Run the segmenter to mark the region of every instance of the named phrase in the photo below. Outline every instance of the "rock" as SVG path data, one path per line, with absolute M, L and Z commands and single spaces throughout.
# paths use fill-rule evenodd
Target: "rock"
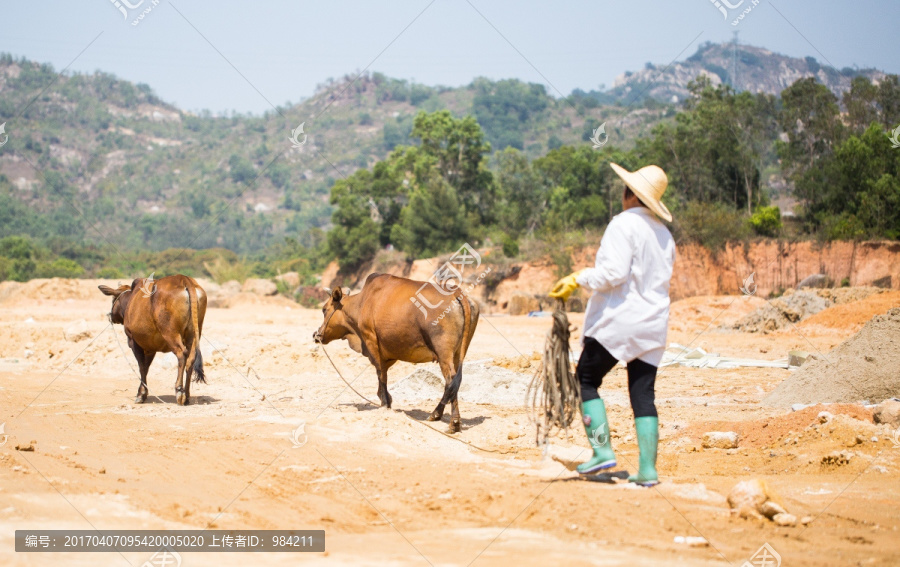
M 780 506 L 781 499 L 763 480 L 755 478 L 740 482 L 734 486 L 728 496 L 727 501 L 733 513 L 737 513 L 742 517 L 763 518 L 762 512 L 763 506 L 767 501 L 771 501 L 775 504 Z
M 854 455 L 852 452 L 844 451 L 835 451 L 821 458 L 821 463 L 824 466 L 843 466 L 848 464 Z
M 831 412 L 823 411 L 818 414 L 818 420 L 820 424 L 825 424 L 831 421 L 835 417 Z
M 826 288 L 833 287 L 833 281 L 826 274 L 815 274 L 807 277 L 798 284 L 797 289 L 810 288 Z
M 675 543 L 688 545 L 690 547 L 708 547 L 709 543 L 704 537 L 694 536 L 675 536 L 673 541 Z
M 772 519 L 777 525 L 785 527 L 791 527 L 796 526 L 797 522 L 796 516 L 786 513 L 782 513 L 775 515 Z
M 768 499 L 768 487 L 764 480 L 757 479 L 750 479 L 752 480 L 742 481 L 733 487 L 727 498 L 728 503 L 731 509 L 739 511 L 742 507 L 747 506 L 753 510 L 758 512 L 761 507 Z
M 760 508 L 759 510 L 761 514 L 770 520 L 781 514 L 787 514 L 787 511 L 780 505 L 772 501 L 766 501 Z
M 15 448 L 17 451 L 30 452 L 34 452 L 35 450 L 33 443 L 33 442 L 26 445 L 16 445 Z
M 800 523 L 805 526 L 809 524 L 813 521 L 813 518 L 809 516 L 805 516 L 801 518 Z
M 884 401 L 877 405 L 873 415 L 873 419 L 876 424 L 886 424 L 892 427 L 900 427 L 900 402 L 894 399 L 890 399 Z
M 72 342 L 77 342 L 89 338 L 90 334 L 87 323 L 83 318 L 82 320 L 75 322 L 65 329 L 64 334 L 65 339 Z
M 737 448 L 738 444 L 738 435 L 734 432 L 708 432 L 704 434 L 702 441 L 702 446 L 705 448 L 732 449 Z
M 740 507 L 737 511 L 739 517 L 743 519 L 750 519 L 763 520 L 766 518 L 763 515 L 750 505 L 745 505 Z
M 279 274 L 274 280 L 282 282 L 286 285 L 291 289 L 297 288 L 300 284 L 300 275 L 296 272 L 288 272 L 283 274 Z
M 241 284 L 235 280 L 230 280 L 221 285 L 220 291 L 224 296 L 229 297 L 238 294 L 241 290 Z
M 241 292 L 255 293 L 253 294 L 268 296 L 277 294 L 277 285 L 272 280 L 257 278 L 247 278 L 241 288 Z
M 541 305 L 538 299 L 534 296 L 522 293 L 514 293 L 508 302 L 507 311 L 509 315 L 526 315 L 532 311 L 537 311 L 541 310 Z

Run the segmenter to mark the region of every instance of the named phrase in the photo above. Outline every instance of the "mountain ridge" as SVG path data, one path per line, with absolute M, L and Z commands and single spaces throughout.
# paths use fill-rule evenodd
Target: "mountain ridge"
M 369 72 L 322 84 L 310 98 L 258 115 L 215 116 L 210 112 L 189 113 L 159 98 L 147 84 L 126 82 L 106 73 L 58 75 L 50 65 L 0 55 L 0 116 L 7 124 L 8 143 L 0 148 L 0 195 L 11 205 L 25 205 L 22 221 L 32 224 L 15 229 L 39 239 L 59 236 L 65 225 L 66 237 L 98 239 L 90 227 L 102 225 L 107 238 L 126 247 L 160 249 L 183 245 L 185 226 L 197 232 L 190 241 L 195 248 L 222 246 L 241 253 L 256 251 L 286 236 L 301 237 L 313 228 L 327 228 L 330 222 L 329 190 L 334 180 L 375 164 L 398 145 L 410 143 L 409 135 L 416 112 L 449 109 L 455 116 L 474 114 L 496 151 L 512 145 L 533 159 L 560 145 L 586 143 L 594 129 L 605 123 L 611 145 L 627 148 L 661 122 L 672 119 L 683 96 L 695 70 L 718 85 L 731 78 L 722 64 L 737 53 L 738 81 L 761 90 L 775 90 L 788 81 L 815 73 L 839 90 L 853 73 L 879 80 L 885 73 L 873 70 L 839 72 L 809 59 L 791 58 L 749 45 L 705 44 L 684 61 L 662 68 L 652 65 L 626 75 L 607 92 L 576 91 L 564 98 L 554 98 L 544 86 L 511 79 L 495 81 L 478 78 L 465 87 L 429 87 Z M 294 148 L 289 140 L 290 131 L 304 122 L 309 142 Z M 77 205 L 76 224 L 49 220 Z

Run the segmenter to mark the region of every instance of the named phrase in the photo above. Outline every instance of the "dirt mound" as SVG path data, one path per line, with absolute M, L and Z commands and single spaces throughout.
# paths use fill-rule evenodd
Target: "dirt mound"
M 873 295 L 881 294 L 887 292 L 884 289 L 875 287 L 847 287 L 845 288 L 837 288 L 816 290 L 819 295 L 831 301 L 836 305 L 840 305 L 864 300 Z
M 875 290 L 875 292 L 859 298 L 859 300 L 847 300 L 846 296 L 840 299 L 835 298 L 835 305 L 816 314 L 803 321 L 801 327 L 816 325 L 836 329 L 858 329 L 875 316 L 895 307 L 900 307 L 900 292 L 896 291 L 885 292 L 876 288 L 843 288 L 849 290 L 859 289 L 866 290 Z M 830 291 L 843 291 L 841 290 L 826 290 Z
M 749 332 L 771 332 L 788 326 L 792 323 L 796 323 L 831 306 L 832 302 L 815 291 L 797 291 L 770 301 L 765 305 L 741 319 L 733 325 L 734 329 Z
M 36 279 L 25 283 L 7 282 L 0 283 L 0 302 L 30 300 L 85 300 L 96 299 L 100 293 L 97 289 L 97 285 L 104 284 L 115 288 L 118 284 L 114 280 L 100 280 L 52 278 L 50 279 Z
M 517 372 L 535 372 L 540 366 L 542 355 L 535 351 L 530 356 L 526 355 L 522 355 L 513 357 L 499 356 L 494 358 L 493 365 L 511 370 Z
M 703 434 L 709 431 L 733 431 L 738 434 L 738 446 L 760 448 L 770 447 L 799 432 L 819 422 L 818 416 L 820 412 L 826 411 L 836 416 L 841 415 L 872 425 L 873 421 L 873 412 L 860 405 L 854 404 L 819 404 L 780 416 L 744 422 L 731 422 L 723 421 L 703 422 L 692 425 L 686 430 L 685 435 L 691 438 L 695 443 L 699 444 Z M 855 440 L 856 431 L 853 434 Z
M 459 400 L 469 403 L 485 403 L 506 406 L 520 406 L 524 404 L 527 388 L 533 375 L 512 371 L 504 368 L 477 363 L 468 363 L 463 367 L 463 378 L 459 391 Z M 436 363 L 420 366 L 413 372 L 390 387 L 390 391 L 393 397 L 406 402 L 417 402 L 425 400 L 438 400 L 444 392 L 444 380 Z
M 850 402 L 865 400 L 876 402 L 900 394 L 900 308 L 895 308 L 882 315 L 875 317 L 864 326 L 861 331 L 832 350 L 826 357 L 816 356 L 783 382 L 762 402 L 766 405 L 775 406 L 787 406 L 795 403 Z

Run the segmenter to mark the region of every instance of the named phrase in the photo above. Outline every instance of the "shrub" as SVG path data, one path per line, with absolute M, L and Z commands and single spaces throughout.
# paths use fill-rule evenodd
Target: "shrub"
M 727 242 L 745 240 L 748 235 L 748 227 L 742 214 L 729 205 L 721 203 L 713 203 L 694 201 L 690 201 L 679 211 L 674 229 L 676 238 L 696 242 L 712 250 L 722 250 Z
M 76 262 L 67 258 L 58 258 L 50 262 L 41 263 L 37 268 L 36 273 L 36 277 L 53 278 L 51 277 L 70 278 L 76 278 L 80 276 L 84 273 L 84 268 Z
M 97 277 L 104 279 L 119 279 L 124 277 L 122 271 L 117 268 L 113 267 L 104 267 L 97 272 Z
M 503 237 L 502 246 L 502 250 L 504 255 L 509 258 L 517 257 L 520 251 L 518 241 L 507 235 Z
M 749 219 L 749 223 L 755 233 L 761 236 L 775 237 L 779 235 L 783 227 L 780 210 L 778 206 L 770 206 L 766 207 L 758 207 L 755 212 Z

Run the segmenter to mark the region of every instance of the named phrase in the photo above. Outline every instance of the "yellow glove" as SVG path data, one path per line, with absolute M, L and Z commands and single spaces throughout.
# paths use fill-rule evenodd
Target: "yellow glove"
M 579 275 L 584 271 L 575 272 L 559 280 L 555 285 L 549 294 L 550 297 L 567 301 L 574 291 L 580 287 L 576 280 Z

